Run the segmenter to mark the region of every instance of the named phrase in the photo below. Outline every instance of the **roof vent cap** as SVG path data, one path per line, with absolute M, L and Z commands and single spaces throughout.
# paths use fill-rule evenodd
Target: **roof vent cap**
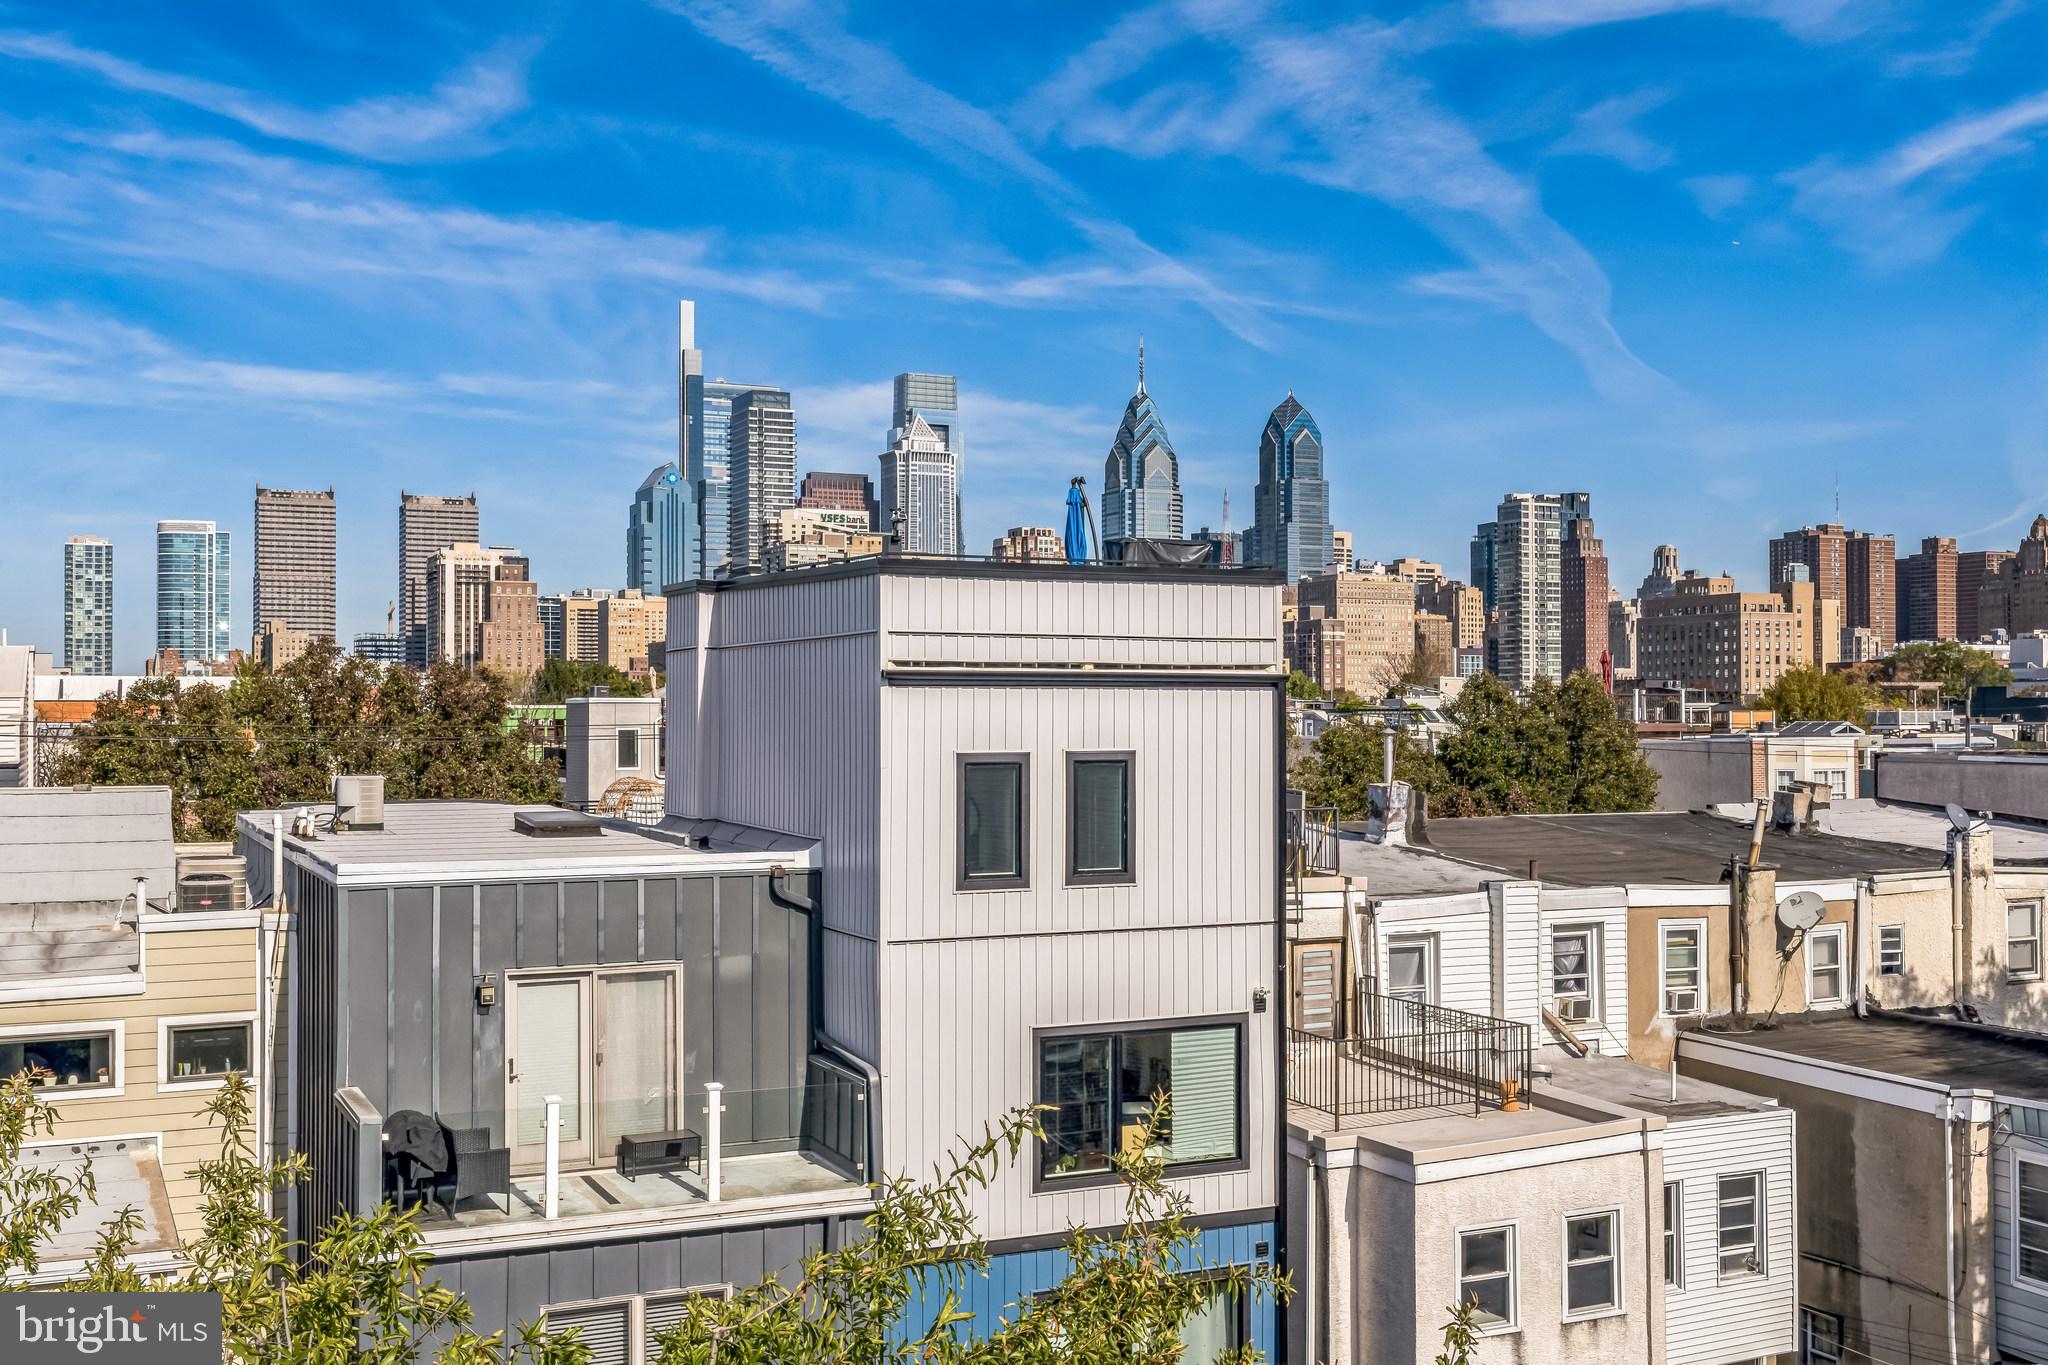
M 516 832 L 530 837 L 545 838 L 593 837 L 602 835 L 605 826 L 600 819 L 582 812 L 556 808 L 535 810 L 522 810 L 514 813 L 514 828 Z

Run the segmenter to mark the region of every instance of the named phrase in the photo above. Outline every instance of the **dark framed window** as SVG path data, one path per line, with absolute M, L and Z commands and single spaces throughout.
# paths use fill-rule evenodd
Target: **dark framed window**
M 1611 1211 L 1567 1217 L 1565 1221 L 1565 1319 L 1617 1311 L 1621 1308 L 1619 1275 L 1618 1216 Z
M 166 1079 L 172 1082 L 217 1078 L 236 1073 L 246 1074 L 249 1070 L 251 1025 L 247 1021 L 166 1026 L 169 1055 L 166 1067 Z
M 1021 754 L 962 755 L 959 764 L 960 816 L 960 889 L 1002 889 L 1028 887 L 1028 759 Z
M 0 1078 L 11 1077 L 35 1068 L 50 1074 L 36 1077 L 34 1085 L 60 1091 L 104 1089 L 114 1087 L 114 1034 L 105 1030 L 72 1034 L 54 1032 L 44 1036 L 0 1040 Z
M 1069 815 L 1067 880 L 1070 885 L 1128 883 L 1135 880 L 1132 852 L 1132 772 L 1134 757 L 1131 753 L 1082 753 L 1068 755 L 1068 799 Z
M 1150 1134 L 1151 1147 L 1169 1168 L 1224 1167 L 1242 1160 L 1242 1026 L 1233 1020 L 1125 1030 L 1040 1035 L 1037 1044 L 1039 1074 L 1038 1103 L 1048 1107 L 1041 1117 L 1046 1139 L 1041 1145 L 1039 1179 L 1043 1184 L 1115 1179 L 1111 1155 L 1136 1151 L 1145 1137 L 1145 1123 L 1161 1094 L 1172 1100 L 1168 1120 Z
M 621 770 L 637 770 L 640 766 L 640 731 L 635 728 L 622 728 L 616 734 L 616 767 Z

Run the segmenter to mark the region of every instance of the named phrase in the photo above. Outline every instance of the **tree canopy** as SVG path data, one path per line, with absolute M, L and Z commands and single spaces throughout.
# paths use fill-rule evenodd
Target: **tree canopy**
M 494 673 L 437 663 L 423 675 L 342 653 L 325 639 L 275 674 L 249 664 L 223 686 L 208 683 L 181 688 L 175 678 L 147 678 L 118 699 L 102 698 L 91 720 L 76 727 L 51 770 L 57 784 L 165 784 L 172 790 L 174 835 L 181 840 L 231 839 L 237 812 L 328 799 L 333 776 L 344 773 L 383 774 L 391 800 L 459 798 L 524 802 L 552 802 L 559 794 L 553 764 L 537 756 L 540 737 L 535 727 L 506 723 L 516 684 Z
M 633 678 L 607 663 L 554 658 L 548 660 L 533 679 L 528 700 L 540 704 L 558 704 L 570 698 L 588 696 L 596 686 L 607 687 L 612 695 L 635 696 L 649 694 L 651 686 L 648 681 Z
M 1405 729 L 1396 734 L 1396 775 L 1429 797 L 1431 813 L 1444 816 L 1646 810 L 1656 801 L 1657 776 L 1636 748 L 1633 723 L 1623 718 L 1598 679 L 1582 671 L 1559 686 L 1541 679 L 1520 700 L 1496 678 L 1483 674 L 1470 679 L 1444 714 L 1457 728 L 1432 755 Z M 1312 804 L 1335 806 L 1346 819 L 1366 815 L 1368 786 L 1381 781 L 1384 765 L 1383 732 L 1379 724 L 1337 724 L 1327 727 L 1314 748 L 1295 763 L 1293 780 Z
M 1873 700 L 1867 692 L 1847 677 L 1817 669 L 1791 669 L 1756 698 L 1756 705 L 1772 709 L 1779 724 L 1808 720 L 1849 722 L 1861 725 L 1866 723 Z
M 2014 680 L 2011 671 L 1987 652 L 1955 641 L 1905 644 L 1884 658 L 1860 667 L 1870 680 L 1884 682 L 1933 682 L 1939 684 L 1943 700 L 1962 700 L 1975 688 L 2008 685 Z
M 1285 683 L 1287 698 L 1302 700 L 1315 700 L 1321 698 L 1322 691 L 1309 675 L 1299 670 L 1293 670 Z

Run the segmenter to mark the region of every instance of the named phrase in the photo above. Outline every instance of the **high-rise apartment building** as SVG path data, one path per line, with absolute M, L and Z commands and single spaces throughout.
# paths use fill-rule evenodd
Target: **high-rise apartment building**
M 649 658 L 658 671 L 666 667 L 659 648 L 666 635 L 666 598 L 628 590 L 598 599 L 599 657 L 610 666 L 623 672 L 629 670 L 635 658 Z
M 884 529 L 879 519 L 880 509 L 874 482 L 864 474 L 813 470 L 805 474 L 799 486 L 796 507 L 804 509 L 837 510 L 865 513 L 868 522 L 866 530 Z
M 541 607 L 545 648 L 551 650 L 547 657 L 558 657 L 577 662 L 596 662 L 602 658 L 599 604 L 607 594 L 595 589 L 584 588 L 549 598 Z M 558 635 L 548 636 L 550 617 L 559 617 Z
M 1641 599 L 1622 598 L 1614 592 L 1610 597 L 1607 617 L 1608 645 L 1614 676 L 1618 679 L 1631 679 L 1639 676 L 1639 627 L 1643 606 Z
M 1562 673 L 1562 617 L 1561 538 L 1563 498 L 1570 495 L 1509 493 L 1497 507 L 1493 554 L 1498 640 L 1496 674 L 1513 689 L 1525 689 L 1541 676 L 1558 681 Z
M 158 521 L 157 526 L 157 616 L 156 651 L 175 650 L 184 662 L 226 662 L 231 646 L 230 535 L 211 521 Z
M 1902 641 L 1929 641 L 1958 639 L 1958 573 L 1960 560 L 1955 539 L 1944 537 L 1925 537 L 1918 552 L 1897 561 L 1897 638 Z
M 1249 538 L 1250 564 L 1279 570 L 1285 582 L 1295 582 L 1305 575 L 1325 573 L 1334 561 L 1334 537 L 1329 515 L 1329 489 L 1324 474 L 1324 448 L 1318 425 L 1291 392 L 1270 414 L 1260 437 L 1254 519 Z M 1347 561 L 1338 567 L 1348 571 L 1352 565 Z
M 1415 585 L 1391 575 L 1337 572 L 1307 576 L 1299 581 L 1297 595 L 1298 619 L 1312 619 L 1318 615 L 1335 619 L 1343 627 L 1344 685 L 1360 695 L 1374 700 L 1397 682 L 1413 658 L 1415 646 Z
M 1027 563 L 1064 563 L 1066 555 L 1064 543 L 1057 531 L 1049 527 L 1024 526 L 1010 528 L 1004 536 L 993 540 L 990 557 L 999 561 Z
M 1490 614 L 1496 604 L 1496 539 L 1499 528 L 1495 521 L 1478 524 L 1470 543 L 1470 558 L 1469 563 L 1471 584 L 1481 592 L 1484 610 Z
M 503 551 L 486 591 L 485 616 L 482 628 L 482 665 L 513 677 L 526 677 L 540 670 L 546 660 L 544 632 L 539 618 L 537 587 L 531 579 L 528 559 L 510 551 Z
M 1678 549 L 1669 543 L 1654 547 L 1652 568 L 1642 581 L 1636 596 L 1640 602 L 1671 595 L 1682 574 Z
M 1993 628 L 1981 615 L 1982 593 L 1986 584 L 1996 579 L 2004 565 L 2014 557 L 2014 552 L 2005 550 L 1959 552 L 1957 567 L 1957 637 L 1964 642 L 1977 642 Z
M 1680 578 L 1671 595 L 1643 602 L 1638 632 L 1638 674 L 1644 679 L 1706 689 L 1728 700 L 1745 701 L 1766 690 L 1789 670 L 1823 666 L 1823 638 L 1832 628 L 1818 609 L 1817 594 L 1809 581 L 1783 579 L 1772 593 L 1738 593 L 1731 578 L 1693 575 Z
M 1416 598 L 1418 610 L 1446 617 L 1451 623 L 1454 647 L 1462 649 L 1482 646 L 1485 638 L 1486 610 L 1481 590 L 1452 579 L 1439 577 L 1433 581 L 1416 580 Z
M 64 547 L 64 664 L 73 674 L 106 675 L 114 673 L 113 634 L 113 550 L 110 541 L 97 535 L 70 536 Z
M 737 575 L 763 566 L 768 523 L 795 504 L 796 422 L 789 394 L 783 390 L 751 389 L 733 398 L 728 431 L 728 491 L 729 505 L 727 549 L 730 572 Z
M 1999 566 L 1995 575 L 1987 578 L 1980 591 L 1979 624 L 1984 632 L 2002 629 L 2014 637 L 2048 629 L 2048 516 L 2037 516 L 2015 553 Z
M 1840 603 L 1843 630 L 1867 629 L 1880 652 L 1888 652 L 1896 637 L 1895 541 L 1892 537 L 1847 530 L 1842 524 L 1829 523 L 1784 533 L 1770 543 L 1770 576 L 1773 586 L 1785 580 L 1785 571 L 1792 564 L 1804 564 L 1817 598 Z
M 1453 642 L 1451 621 L 1438 614 L 1418 610 L 1413 616 L 1415 656 L 1424 677 L 1454 676 L 1456 648 Z
M 1183 534 L 1182 503 L 1177 457 L 1156 406 L 1145 387 L 1144 348 L 1140 343 L 1137 389 L 1128 402 L 1106 462 L 1101 507 L 1101 535 L 1106 559 L 1119 556 L 1118 543 L 1137 539 L 1181 539 Z
M 267 632 L 271 623 L 282 621 L 287 629 L 313 639 L 336 639 L 336 505 L 333 487 L 322 490 L 271 489 L 259 485 L 255 489 L 252 600 L 252 634 L 259 636 Z
M 480 666 L 484 658 L 484 624 L 488 618 L 492 584 L 509 551 L 472 542 L 437 547 L 429 557 L 424 582 L 422 621 L 427 663 L 449 662 L 468 667 Z
M 667 585 L 688 580 L 693 571 L 693 542 L 697 529 L 691 486 L 675 463 L 658 466 L 641 482 L 630 506 L 626 539 L 627 585 L 658 597 Z
M 1594 524 L 1589 515 L 1575 518 L 1565 530 L 1560 553 L 1561 618 L 1561 677 L 1568 677 L 1583 670 L 1600 674 L 1604 656 L 1609 655 L 1609 568 L 1602 542 L 1595 537 Z
M 402 491 L 399 515 L 399 635 L 405 642 L 407 664 L 421 668 L 436 657 L 429 645 L 430 628 L 427 599 L 429 573 L 435 553 L 452 545 L 478 545 L 480 528 L 477 498 L 473 492 L 465 496 L 415 495 Z
M 565 624 L 562 598 L 558 595 L 546 595 L 536 597 L 536 616 L 541 633 L 544 660 L 565 657 Z
M 882 532 L 900 537 L 900 548 L 905 554 L 955 556 L 961 553 L 959 510 L 958 457 L 921 417 L 913 414 L 908 425 L 894 430 L 891 446 L 880 455 Z
M 1345 628 L 1342 622 L 1321 605 L 1304 610 L 1297 609 L 1283 616 L 1282 627 L 1283 651 L 1290 671 L 1303 673 L 1326 696 L 1350 690 L 1345 671 Z
M 1356 558 L 1354 536 L 1349 530 L 1333 529 L 1331 533 L 1332 540 L 1331 563 L 1334 568 L 1344 571 L 1354 570 Z
M 887 447 L 880 457 L 879 532 L 900 537 L 900 549 L 911 554 L 957 556 L 964 553 L 961 518 L 962 450 L 954 376 L 905 372 L 894 379 L 892 417 Z

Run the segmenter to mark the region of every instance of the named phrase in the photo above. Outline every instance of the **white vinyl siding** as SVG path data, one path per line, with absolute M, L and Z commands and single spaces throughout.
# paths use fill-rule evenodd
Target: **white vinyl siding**
M 1683 1292 L 1668 1292 L 1665 1301 L 1665 1337 L 1668 1365 L 1714 1365 L 1795 1352 L 1798 1260 L 1795 1229 L 1793 1151 L 1796 1115 L 1787 1107 L 1675 1122 L 1665 1129 L 1664 1179 L 1680 1186 L 1679 1238 Z M 1719 1273 L 1718 1246 L 1719 1179 L 1723 1175 L 1761 1175 L 1764 1273 L 1723 1278 Z
M 2048 1138 L 2021 1135 L 2048 1132 L 2048 1110 L 2013 1103 L 2011 1123 L 2014 1130 L 1994 1151 L 1992 1160 L 1995 1287 L 1992 1297 L 1998 1342 L 2013 1353 L 2036 1359 L 2048 1359 L 2048 1282 L 2048 1268 L 2030 1247 L 2042 1245 L 2048 1233 L 2037 1221 L 2048 1217 L 2035 1190 L 2048 1188 Z

